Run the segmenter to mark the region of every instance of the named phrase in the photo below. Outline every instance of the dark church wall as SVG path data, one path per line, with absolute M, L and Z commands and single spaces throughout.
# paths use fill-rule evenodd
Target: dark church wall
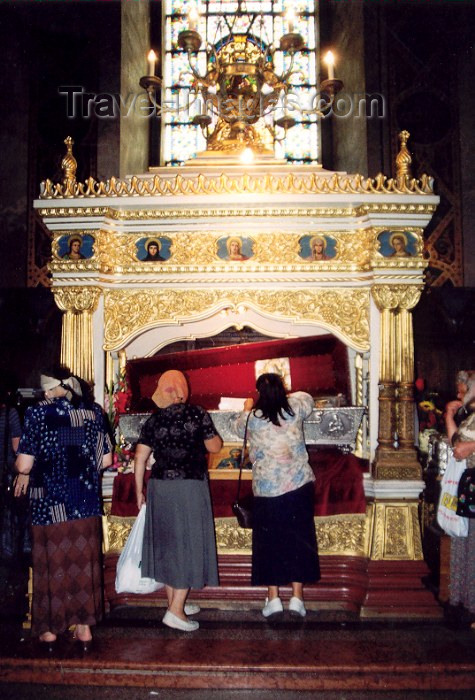
M 39 387 L 39 374 L 41 370 L 59 362 L 61 330 L 61 313 L 55 303 L 50 290 L 44 287 L 25 289 L 0 289 L 0 326 L 2 335 L 0 349 L 0 380 L 7 380 L 8 385 L 15 387 Z
M 446 401 L 455 398 L 455 376 L 459 370 L 475 370 L 475 288 L 453 288 L 448 286 L 443 288 L 431 290 L 423 295 L 414 312 L 415 376 L 424 379 L 426 393 L 438 395 L 436 399 L 440 408 L 444 407 Z
M 6 288 L 30 286 L 48 283 L 43 269 L 49 253 L 49 246 L 34 216 L 31 203 L 38 196 L 40 182 L 47 178 L 59 181 L 62 176 L 60 165 L 65 150 L 64 139 L 69 134 L 76 140 L 74 149 L 78 163 L 78 178 L 83 179 L 91 175 L 103 180 L 118 172 L 119 133 L 117 120 L 99 120 L 68 116 L 66 98 L 58 90 L 63 86 L 79 86 L 92 93 L 118 92 L 120 84 L 120 2 L 14 2 L 8 1 L 0 4 L 0 58 L 2 62 L 4 87 L 0 92 L 0 111 L 2 118 L 0 141 L 2 156 L 0 190 L 0 258 L 3 262 L 0 287 Z M 33 239 L 35 254 L 28 260 L 28 249 L 32 250 Z
M 2 88 L 0 92 L 0 111 L 2 122 L 0 133 L 0 258 L 1 262 L 0 285 L 0 371 L 20 386 L 38 386 L 38 375 L 41 368 L 59 360 L 61 329 L 61 314 L 48 287 L 49 282 L 46 265 L 50 252 L 49 238 L 33 212 L 32 201 L 38 197 L 40 182 L 48 177 L 58 182 L 62 176 L 60 165 L 65 149 L 63 141 L 68 134 L 74 137 L 79 179 L 91 175 L 103 180 L 119 170 L 118 121 L 68 118 L 65 98 L 57 92 L 62 85 L 80 85 L 90 92 L 120 91 L 120 2 L 0 2 L 0 59 L 2 63 Z

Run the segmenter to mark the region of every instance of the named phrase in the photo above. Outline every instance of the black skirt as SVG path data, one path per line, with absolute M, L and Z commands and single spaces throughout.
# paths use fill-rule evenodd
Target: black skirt
M 286 585 L 292 582 L 311 583 L 320 580 L 320 571 L 314 517 L 314 483 L 310 482 L 296 490 L 277 497 L 254 497 L 252 548 L 252 585 L 278 586 Z

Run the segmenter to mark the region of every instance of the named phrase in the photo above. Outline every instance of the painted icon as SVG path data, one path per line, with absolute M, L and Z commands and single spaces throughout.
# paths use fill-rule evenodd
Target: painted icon
M 384 257 L 393 258 L 406 258 L 413 257 L 416 253 L 416 245 L 414 237 L 409 232 L 398 232 L 384 231 L 378 238 L 380 242 L 380 252 Z
M 58 255 L 62 260 L 77 261 L 91 258 L 93 255 L 93 245 L 95 241 L 94 237 L 88 234 L 83 235 L 75 234 L 61 237 L 58 241 Z
M 137 257 L 140 261 L 149 262 L 165 262 L 170 256 L 170 250 L 171 240 L 165 237 L 151 237 L 153 238 L 141 239 L 137 242 Z
M 253 256 L 253 252 L 252 248 L 253 244 L 252 239 L 238 236 L 230 236 L 218 240 L 218 255 L 222 260 L 231 261 L 245 261 L 249 259 Z
M 335 246 L 335 240 L 332 238 L 325 235 L 312 235 L 314 236 L 306 235 L 300 241 L 301 248 L 300 255 L 304 260 L 312 262 L 315 261 L 326 261 L 332 259 L 336 255 Z

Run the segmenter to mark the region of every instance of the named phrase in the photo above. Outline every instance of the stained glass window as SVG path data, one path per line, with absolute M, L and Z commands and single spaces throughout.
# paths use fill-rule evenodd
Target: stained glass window
M 197 30 L 203 39 L 200 51 L 193 55 L 192 61 L 198 73 L 205 74 L 207 67 L 206 44 L 217 45 L 231 35 L 248 33 L 263 46 L 279 46 L 279 38 L 289 30 L 286 12 L 290 8 L 295 12 L 294 30 L 304 38 L 305 48 L 295 56 L 292 76 L 289 81 L 292 87 L 285 100 L 262 120 L 275 132 L 273 137 L 275 156 L 292 162 L 305 163 L 317 162 L 319 155 L 318 121 L 312 107 L 315 103 L 317 72 L 316 65 L 316 53 L 318 42 L 316 31 L 316 0 L 244 0 L 240 2 L 228 0 L 164 0 L 163 5 L 165 37 L 163 61 L 165 86 L 162 97 L 165 108 L 162 120 L 162 145 L 161 162 L 165 165 L 180 165 L 206 149 L 206 140 L 199 126 L 192 124 L 192 119 L 203 107 L 191 88 L 194 79 L 189 64 L 187 54 L 176 45 L 180 31 L 190 28 L 190 18 L 194 13 Z M 277 48 L 274 55 L 275 73 L 284 74 L 289 65 L 289 56 Z M 274 121 L 285 114 L 290 114 L 297 124 L 286 132 L 279 127 L 274 127 Z M 236 16 L 240 8 L 241 14 Z

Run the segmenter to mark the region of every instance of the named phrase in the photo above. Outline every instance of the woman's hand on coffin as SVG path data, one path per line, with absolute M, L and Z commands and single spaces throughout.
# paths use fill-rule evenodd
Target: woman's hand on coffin
M 251 398 L 247 398 L 244 403 L 244 411 L 251 411 L 254 405 L 254 401 L 253 398 L 249 397 Z

